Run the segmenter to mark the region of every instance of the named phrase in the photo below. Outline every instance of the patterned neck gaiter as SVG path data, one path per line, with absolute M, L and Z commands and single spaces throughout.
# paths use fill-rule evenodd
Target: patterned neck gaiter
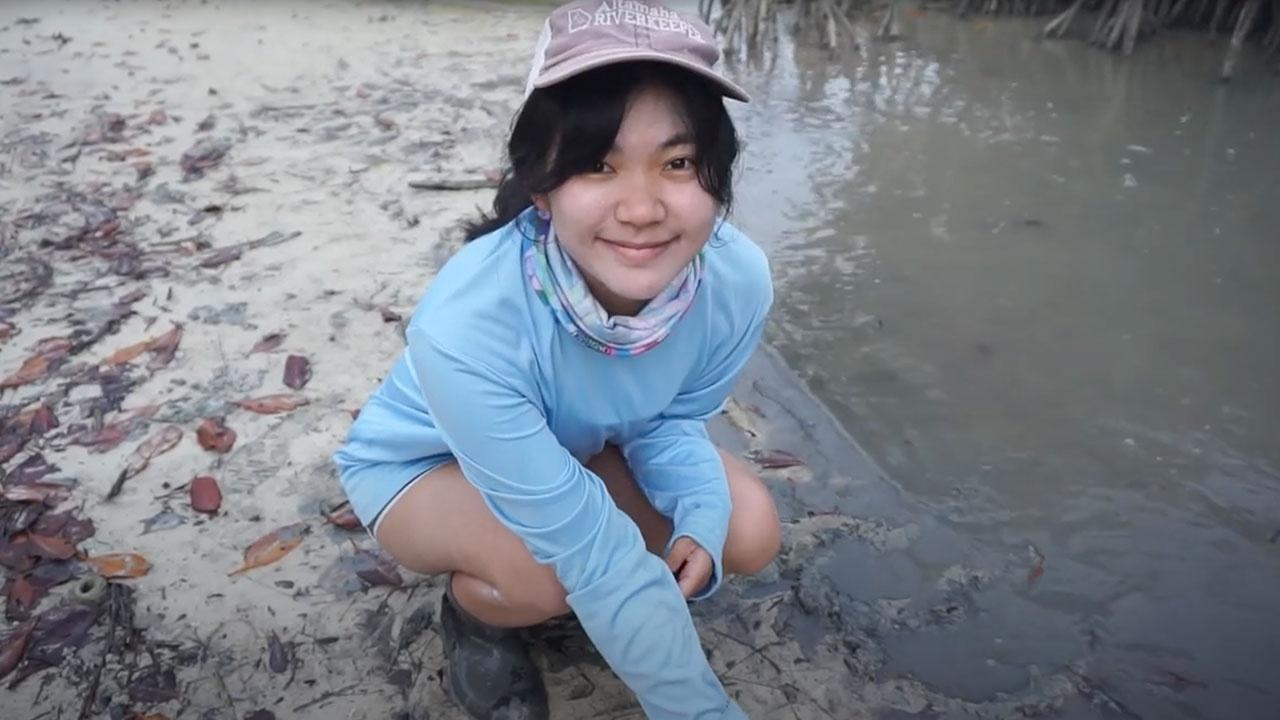
M 580 271 L 560 245 L 549 220 L 531 211 L 534 238 L 525 237 L 523 255 L 524 272 L 531 286 L 551 311 L 559 325 L 589 348 L 611 356 L 624 357 L 641 354 L 661 342 L 691 307 L 703 277 L 704 261 L 701 252 L 655 297 L 635 316 L 610 316 L 591 293 Z

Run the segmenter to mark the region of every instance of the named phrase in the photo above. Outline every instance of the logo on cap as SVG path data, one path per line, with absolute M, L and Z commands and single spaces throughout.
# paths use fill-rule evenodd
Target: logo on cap
M 577 8 L 569 10 L 568 17 L 569 26 L 568 31 L 571 33 L 587 28 L 591 25 L 592 16 L 584 10 Z
M 701 33 L 689 23 L 681 19 L 677 13 L 664 7 L 658 7 L 634 0 L 603 0 L 593 15 L 579 8 L 568 10 L 568 33 L 574 33 L 592 26 L 614 26 L 623 24 L 642 27 L 651 30 L 683 33 L 695 41 L 702 41 Z

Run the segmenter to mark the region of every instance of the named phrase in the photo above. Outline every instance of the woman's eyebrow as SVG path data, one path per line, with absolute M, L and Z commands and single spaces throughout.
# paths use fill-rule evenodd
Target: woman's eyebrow
M 694 140 L 692 134 L 686 131 L 680 131 L 663 141 L 659 146 L 659 150 L 665 150 L 683 145 L 694 144 Z M 611 146 L 611 152 L 621 152 L 622 150 L 616 143 Z

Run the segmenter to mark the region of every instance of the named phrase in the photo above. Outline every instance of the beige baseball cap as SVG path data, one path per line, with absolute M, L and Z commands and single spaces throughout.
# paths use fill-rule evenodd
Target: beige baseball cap
M 639 61 L 651 61 L 671 64 L 688 70 L 709 80 L 726 96 L 746 103 L 750 99 L 746 92 L 714 69 L 720 55 L 712 30 L 694 15 L 670 9 L 661 3 L 647 0 L 578 0 L 555 8 L 546 22 L 537 44 L 525 92 L 526 98 L 535 89 L 550 86 L 589 70 L 616 63 Z

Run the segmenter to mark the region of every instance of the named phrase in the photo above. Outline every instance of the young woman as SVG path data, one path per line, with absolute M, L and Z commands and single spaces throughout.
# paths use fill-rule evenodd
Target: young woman
M 768 263 L 759 248 L 725 221 L 738 142 L 722 97 L 746 101 L 746 94 L 712 69 L 719 56 L 710 30 L 696 19 L 654 3 L 592 0 L 555 9 L 539 41 L 527 93 L 508 142 L 509 169 L 496 195 L 493 214 L 471 227 L 468 244 L 434 278 L 409 323 L 406 351 L 360 413 L 335 461 L 354 510 L 389 554 L 411 571 L 449 574 L 441 612 L 452 695 L 475 718 L 546 718 L 546 691 L 517 630 L 572 611 L 605 659 L 653 718 L 744 718 L 708 665 L 685 602 L 711 595 L 726 574 L 755 574 L 773 560 L 779 546 L 779 518 L 766 488 L 744 463 L 713 446 L 704 423 L 718 412 L 758 341 L 772 297 Z

